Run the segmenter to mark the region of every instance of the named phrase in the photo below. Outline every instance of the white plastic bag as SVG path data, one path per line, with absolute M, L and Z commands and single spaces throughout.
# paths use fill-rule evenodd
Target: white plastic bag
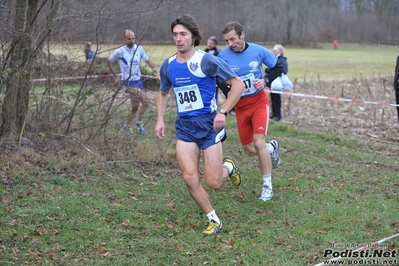
M 290 80 L 287 75 L 283 74 L 280 76 L 280 80 L 282 84 L 282 90 L 288 90 L 293 88 L 293 84 Z
M 277 77 L 271 84 L 271 90 L 274 91 L 282 91 L 283 87 L 283 85 L 280 77 Z

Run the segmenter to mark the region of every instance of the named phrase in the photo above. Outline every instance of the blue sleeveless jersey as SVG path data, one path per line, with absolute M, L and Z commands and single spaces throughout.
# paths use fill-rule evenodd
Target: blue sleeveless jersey
M 226 62 L 231 68 L 243 81 L 245 85 L 245 88 L 242 94 L 242 97 L 252 96 L 260 92 L 260 90 L 255 89 L 252 84 L 253 79 L 260 79 L 264 77 L 263 72 L 262 64 L 266 65 L 267 67 L 272 68 L 276 65 L 277 61 L 277 57 L 271 52 L 264 47 L 253 43 L 247 43 L 248 45 L 247 49 L 239 53 L 237 53 L 228 48 L 224 49 L 220 52 L 218 56 Z
M 189 61 L 182 63 L 177 62 L 177 53 L 164 61 L 160 69 L 160 91 L 167 91 L 173 86 L 176 103 L 177 112 L 179 117 L 195 117 L 205 115 L 217 111 L 216 86 L 216 77 L 222 82 L 231 78 L 236 77 L 236 75 L 224 61 L 212 55 L 197 49 L 195 53 Z

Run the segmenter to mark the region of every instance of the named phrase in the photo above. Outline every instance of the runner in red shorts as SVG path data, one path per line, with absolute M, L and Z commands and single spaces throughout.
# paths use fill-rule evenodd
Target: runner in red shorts
M 241 79 L 245 83 L 245 88 L 240 99 L 234 107 L 237 121 L 238 131 L 243 148 L 247 155 L 252 156 L 257 155 L 260 172 L 263 182 L 261 195 L 259 199 L 266 201 L 272 199 L 273 193 L 271 177 L 272 163 L 271 156 L 265 143 L 265 137 L 267 134 L 269 114 L 269 104 L 268 97 L 264 89 L 266 86 L 270 87 L 270 83 L 282 73 L 282 68 L 277 62 L 277 57 L 271 52 L 264 47 L 253 43 L 248 43 L 244 41 L 245 35 L 244 28 L 239 22 L 229 22 L 222 31 L 224 39 L 228 47 L 220 52 L 218 56 L 224 60 Z M 262 65 L 266 65 L 270 70 L 267 77 L 271 80 L 264 80 Z M 275 139 L 272 143 L 276 152 L 278 151 L 278 143 Z M 277 156 L 279 162 L 278 153 Z

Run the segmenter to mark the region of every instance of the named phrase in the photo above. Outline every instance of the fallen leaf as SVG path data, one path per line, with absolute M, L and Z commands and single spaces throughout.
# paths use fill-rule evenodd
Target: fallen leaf
M 10 201 L 6 198 L 2 197 L 1 200 L 2 203 L 7 203 Z

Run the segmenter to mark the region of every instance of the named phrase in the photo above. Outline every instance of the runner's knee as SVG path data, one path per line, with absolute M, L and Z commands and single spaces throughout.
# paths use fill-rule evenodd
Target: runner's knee
M 243 146 L 243 148 L 245 152 L 248 156 L 253 156 L 257 154 L 256 149 L 253 147 L 249 145 L 245 146 Z
M 208 187 L 214 190 L 218 190 L 222 187 L 223 183 L 222 184 L 221 178 L 211 177 L 213 178 L 206 178 L 206 183 Z

